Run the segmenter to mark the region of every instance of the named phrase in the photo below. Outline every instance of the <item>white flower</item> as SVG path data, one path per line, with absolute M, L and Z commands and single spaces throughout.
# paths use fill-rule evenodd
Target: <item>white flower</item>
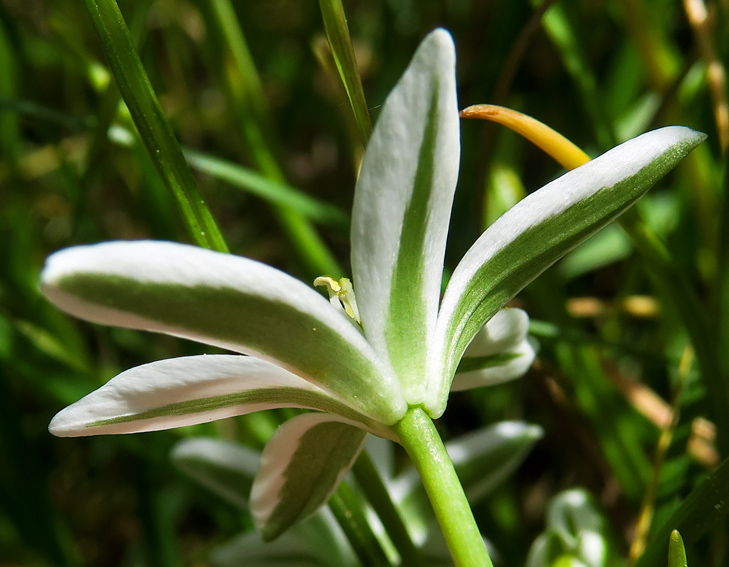
M 526 340 L 526 314 L 516 308 L 494 317 L 516 293 L 563 254 L 617 216 L 704 138 L 682 126 L 667 128 L 638 137 L 554 181 L 516 205 L 483 234 L 456 267 L 441 303 L 440 296 L 447 232 L 458 173 L 460 147 L 453 44 L 449 33 L 438 29 L 425 39 L 384 106 L 365 155 L 355 193 L 352 226 L 352 269 L 361 329 L 310 286 L 256 261 L 174 243 L 142 241 L 116 242 L 71 248 L 51 255 L 42 276 L 42 291 L 57 306 L 75 316 L 98 323 L 165 333 L 228 349 L 244 355 L 206 355 L 159 361 L 126 371 L 60 413 L 51 421 L 50 432 L 64 436 L 139 432 L 187 425 L 269 408 L 296 407 L 320 411 L 296 417 L 282 425 L 266 447 L 252 493 L 251 507 L 265 538 L 271 538 L 325 502 L 358 453 L 367 432 L 395 439 L 392 428 L 412 406 L 421 406 L 434 419 L 444 411 L 454 375 L 468 346 L 487 322 L 485 339 L 478 336 L 466 356 L 479 358 L 455 384 L 461 389 L 516 376 L 527 369 L 535 353 Z

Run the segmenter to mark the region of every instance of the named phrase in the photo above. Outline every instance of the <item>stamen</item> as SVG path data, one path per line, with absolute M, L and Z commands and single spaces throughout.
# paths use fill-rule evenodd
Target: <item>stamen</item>
M 355 297 L 353 286 L 348 278 L 342 278 L 338 281 L 328 276 L 321 276 L 316 278 L 313 282 L 314 286 L 323 286 L 327 288 L 330 302 L 335 308 L 343 309 L 349 317 L 357 323 L 361 325 L 361 321 Z

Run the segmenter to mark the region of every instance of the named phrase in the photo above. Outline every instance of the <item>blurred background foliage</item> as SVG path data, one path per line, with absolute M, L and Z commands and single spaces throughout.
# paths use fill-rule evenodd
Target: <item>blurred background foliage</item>
M 567 136 L 593 156 L 650 128 L 679 123 L 708 133 L 710 138 L 649 194 L 623 224 L 610 226 L 531 284 L 514 302 L 528 310 L 542 351 L 531 372 L 521 381 L 454 396 L 439 426 L 448 438 L 506 418 L 541 424 L 546 434 L 519 470 L 474 510 L 483 531 L 496 546 L 499 565 L 523 565 L 529 546 L 545 529 L 545 513 L 553 496 L 568 488 L 584 487 L 606 519 L 614 557 L 640 557 L 644 545 L 698 483 L 727 456 L 724 421 L 729 417 L 729 283 L 729 202 L 726 198 L 725 151 L 729 142 L 725 66 L 729 53 L 729 3 L 725 0 L 534 0 L 357 0 L 344 3 L 369 110 L 373 117 L 424 35 L 437 25 L 451 30 L 457 46 L 460 105 L 499 103 L 532 115 Z M 128 367 L 167 357 L 202 352 L 201 347 L 175 339 L 78 323 L 57 312 L 38 294 L 37 275 L 48 253 L 73 244 L 142 237 L 190 242 L 176 204 L 136 136 L 83 3 L 72 0 L 0 0 L 0 565 L 174 566 L 207 564 L 208 550 L 252 525 L 249 517 L 208 493 L 173 467 L 168 453 L 179 438 L 201 433 L 258 447 L 270 433 L 277 416 L 239 418 L 207 426 L 134 436 L 55 440 L 45 430 L 54 413 Z M 348 217 L 362 141 L 327 46 L 319 4 L 297 0 L 223 1 L 213 0 L 119 0 L 120 7 L 159 100 L 194 169 L 195 176 L 232 252 L 267 262 L 310 282 L 325 267 L 348 274 Z M 514 202 L 561 173 L 558 164 L 513 133 L 483 122 L 464 120 L 462 165 L 449 247 L 450 267 L 482 230 Z M 729 533 L 725 525 L 726 472 L 715 472 L 716 490 L 692 518 L 687 540 L 690 565 L 721 565 L 729 562 Z

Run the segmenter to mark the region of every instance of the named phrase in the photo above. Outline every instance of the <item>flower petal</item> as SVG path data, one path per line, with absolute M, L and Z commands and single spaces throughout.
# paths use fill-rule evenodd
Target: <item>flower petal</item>
M 451 36 L 444 30 L 436 30 L 423 40 L 408 68 L 386 101 L 366 151 L 355 193 L 352 224 L 352 258 L 353 280 L 366 337 L 382 357 L 389 360 L 405 389 L 405 398 L 410 403 L 421 402 L 427 346 L 435 328 L 448 226 L 458 172 L 460 147 L 455 78 L 455 52 Z
M 166 333 L 273 360 L 298 375 L 332 393 L 345 403 L 350 403 L 372 418 L 390 424 L 403 415 L 405 407 L 398 383 L 350 321 L 331 307 L 319 293 L 297 280 L 273 268 L 252 260 L 184 245 L 165 242 L 137 241 L 108 243 L 67 249 L 50 256 L 42 276 L 42 291 L 53 303 L 71 314 L 93 322 Z
M 524 375 L 528 370 L 534 361 L 536 354 L 535 345 L 526 337 L 518 346 L 511 350 L 479 357 L 464 356 L 452 382 L 451 391 L 458 391 L 487 386 L 492 386 L 516 379 Z
M 523 310 L 515 308 L 505 308 L 498 312 L 482 327 L 466 350 L 458 368 L 450 390 L 455 391 L 499 384 L 522 376 L 530 367 L 536 355 L 535 347 L 527 337 L 529 326 L 529 317 Z
M 568 251 L 623 212 L 696 146 L 705 139 L 705 135 L 683 127 L 673 126 L 650 132 L 627 142 L 550 183 L 521 201 L 487 229 L 467 253 L 455 270 L 447 288 L 440 310 L 435 344 L 445 349 L 442 353 L 435 352 L 430 362 L 429 389 L 431 396 L 425 405 L 434 417 L 439 416 L 444 409 L 450 387 L 450 380 L 464 351 L 482 325 L 526 285 Z
M 203 355 L 163 360 L 140 366 L 123 372 L 95 391 L 58 413 L 50 423 L 49 430 L 55 435 L 64 437 L 141 432 L 165 429 L 201 423 L 265 409 L 288 407 L 306 408 L 343 414 L 350 419 L 361 422 L 363 427 L 384 428 L 341 403 L 327 393 L 305 380 L 271 363 L 251 357 L 231 355 Z
M 327 501 L 350 468 L 358 454 L 366 437 L 365 432 L 334 416 L 323 414 L 304 414 L 296 417 L 281 425 L 263 450 L 261 465 L 251 492 L 250 505 L 254 520 L 265 541 L 273 540 L 296 522 L 314 512 Z

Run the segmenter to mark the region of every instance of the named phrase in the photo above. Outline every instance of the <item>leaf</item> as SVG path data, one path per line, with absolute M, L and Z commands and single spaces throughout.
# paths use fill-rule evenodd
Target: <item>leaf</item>
M 341 414 L 366 426 L 374 423 L 307 381 L 273 364 L 251 357 L 228 355 L 202 355 L 169 359 L 146 364 L 123 372 L 95 391 L 59 412 L 50 423 L 49 429 L 54 435 L 67 437 L 152 431 L 202 423 L 266 409 L 288 407 L 305 408 Z
M 289 420 L 279 428 L 264 449 L 260 468 L 253 485 L 250 502 L 254 520 L 265 541 L 273 540 L 296 522 L 314 512 L 327 501 L 353 463 L 363 444 L 366 433 L 334 416 L 323 414 L 305 414 Z
M 444 345 L 440 363 L 431 365 L 429 396 L 426 406 L 434 417 L 442 415 L 451 383 L 440 374 L 445 369 L 445 377 L 452 375 L 464 351 L 483 324 L 532 280 L 567 252 L 622 213 L 698 144 L 705 139 L 705 135 L 683 127 L 673 126 L 647 133 L 621 145 L 550 183 L 521 201 L 486 230 L 466 254 L 455 270 L 446 290 L 439 313 L 435 345 Z
M 135 47 L 120 10 L 114 0 L 85 0 L 85 5 L 98 36 L 103 50 L 120 91 L 150 157 L 166 186 L 175 198 L 190 236 L 198 245 L 227 253 L 227 245 L 214 219 L 203 198 L 196 181 L 184 157 L 178 142 L 157 98 Z
M 216 567 L 239 567 L 243 565 L 254 565 L 258 567 L 321 567 L 320 559 L 309 550 L 304 541 L 300 538 L 293 534 L 284 534 L 274 544 L 261 541 L 260 536 L 256 533 L 245 533 L 213 551 L 211 557 L 212 564 Z
M 407 402 L 415 405 L 422 401 L 427 347 L 434 332 L 439 298 L 448 225 L 458 171 L 460 149 L 458 116 L 455 83 L 455 54 L 452 39 L 445 30 L 436 30 L 424 39 L 404 74 L 386 101 L 367 148 L 355 193 L 352 223 L 352 258 L 353 280 L 366 336 L 380 356 L 391 363 L 404 389 Z
M 252 170 L 226 160 L 191 150 L 185 149 L 184 154 L 192 167 L 244 191 L 263 199 L 271 204 L 289 207 L 296 212 L 309 218 L 314 221 L 346 231 L 349 227 L 349 219 L 347 214 L 335 206 L 327 202 L 319 200 L 287 184 L 272 180 Z
M 383 365 L 356 327 L 312 288 L 276 269 L 248 259 L 168 242 L 137 241 L 108 243 L 67 249 L 50 256 L 41 277 L 43 293 L 56 305 L 70 314 L 93 322 L 165 333 L 272 360 L 378 421 L 391 425 L 404 414 L 405 406 L 397 381 Z
M 636 567 L 657 567 L 663 565 L 665 560 L 666 542 L 674 530 L 679 530 L 684 541 L 689 545 L 695 542 L 704 534 L 715 526 L 720 525 L 729 511 L 729 458 L 727 458 L 713 471 L 707 475 L 691 492 L 683 501 L 679 507 L 653 534 L 644 553 L 637 562 Z
M 372 130 L 371 122 L 353 47 L 344 11 L 341 0 L 321 0 L 319 2 L 326 33 L 333 57 L 352 109 L 362 142 L 365 146 Z
M 669 540 L 668 553 L 668 567 L 688 567 L 686 553 L 682 538 L 678 530 L 672 530 Z
M 248 498 L 253 479 L 260 463 L 260 453 L 235 443 L 216 439 L 200 437 L 185 439 L 177 443 L 171 452 L 171 459 L 182 472 L 224 500 L 241 509 L 248 509 Z
M 463 390 L 477 387 L 495 385 L 520 377 L 529 369 L 536 355 L 535 348 L 527 336 L 529 328 L 529 317 L 522 309 L 508 308 L 500 311 L 479 331 L 467 349 L 458 367 L 452 386 L 451 391 Z

